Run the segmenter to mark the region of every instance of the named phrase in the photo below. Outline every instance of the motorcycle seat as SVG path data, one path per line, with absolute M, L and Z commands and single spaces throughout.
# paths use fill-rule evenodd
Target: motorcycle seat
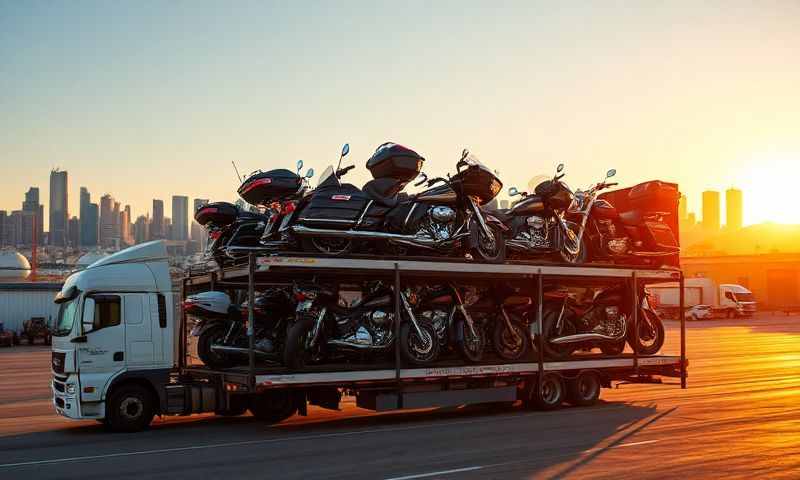
M 265 215 L 260 213 L 244 210 L 240 210 L 238 215 L 238 219 L 243 220 L 264 220 L 269 218 Z
M 387 177 L 372 179 L 363 186 L 362 191 L 372 200 L 380 205 L 391 208 L 395 207 L 401 201 L 406 199 L 400 195 L 400 191 L 405 187 L 406 182 L 396 179 Z
M 644 216 L 643 212 L 637 209 L 619 213 L 619 218 L 622 223 L 628 225 L 633 225 L 631 226 L 639 225 L 643 222 Z

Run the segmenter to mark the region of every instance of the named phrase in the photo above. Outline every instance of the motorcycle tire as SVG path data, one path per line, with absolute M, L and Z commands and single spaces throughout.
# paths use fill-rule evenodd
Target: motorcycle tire
M 475 332 L 478 338 L 472 338 L 473 336 L 465 320 L 460 318 L 454 326 L 456 330 L 456 334 L 459 339 L 458 346 L 460 352 L 464 358 L 473 363 L 479 363 L 482 359 L 486 344 L 486 338 L 483 329 L 474 322 Z
M 499 356 L 505 360 L 513 361 L 521 359 L 528 353 L 530 341 L 528 333 L 522 324 L 516 320 L 516 315 L 509 313 L 509 317 L 513 331 L 512 333 L 507 327 L 506 323 L 502 318 L 498 318 L 495 322 L 495 326 L 493 334 L 493 343 L 495 351 Z
M 640 309 L 639 325 L 638 346 L 637 351 L 639 355 L 654 355 L 662 348 L 665 338 L 665 332 L 663 324 L 657 314 L 649 310 L 644 309 Z M 633 332 L 632 328 L 628 340 L 631 345 L 634 345 Z
M 197 341 L 197 352 L 200 359 L 205 365 L 212 369 L 222 369 L 234 366 L 235 362 L 227 355 L 215 352 L 210 348 L 214 344 L 221 344 L 226 334 L 227 330 L 227 326 L 222 324 L 218 324 L 209 327 L 202 331 Z
M 293 324 L 288 328 L 284 352 L 284 364 L 289 368 L 293 370 L 302 370 L 310 363 L 317 363 L 321 358 L 321 354 L 310 352 L 306 349 L 306 340 L 312 329 L 316 319 L 310 316 L 305 316 Z
M 416 329 L 408 322 L 403 322 L 400 328 L 400 333 L 401 351 L 405 360 L 410 364 L 423 366 L 432 364 L 438 359 L 440 346 L 433 326 L 428 323 L 423 322 L 419 324 L 421 331 L 426 338 L 420 339 L 417 334 Z
M 255 395 L 250 398 L 249 410 L 257 419 L 268 424 L 275 424 L 289 418 L 297 412 L 298 407 L 292 394 L 289 390 L 274 390 Z
M 590 253 L 589 248 L 590 246 L 585 236 L 581 238 L 579 253 L 575 257 L 566 252 L 562 249 L 558 255 L 560 261 L 563 261 L 569 264 L 579 265 L 584 264 L 590 262 Z
M 310 237 L 304 237 L 300 239 L 300 244 L 302 251 L 312 253 L 318 253 L 330 256 L 343 256 L 353 251 L 353 240 L 348 239 L 330 238 L 326 238 L 322 237 L 318 238 Z M 335 241 L 337 243 L 330 244 L 331 241 Z
M 543 325 L 542 332 L 545 358 L 550 360 L 561 361 L 570 358 L 576 348 L 568 344 L 552 344 L 549 340 L 558 336 L 570 335 L 576 332 L 570 321 L 565 322 L 564 331 L 557 334 L 553 331 L 557 322 L 560 311 L 560 306 L 546 309 L 543 315 Z M 569 310 L 567 309 L 564 314 L 569 316 Z
M 498 226 L 493 224 L 488 224 L 488 228 L 491 230 L 495 241 L 486 243 L 484 241 L 482 230 L 478 228 L 478 245 L 473 250 L 473 254 L 475 258 L 484 263 L 497 264 L 501 264 L 505 262 L 506 256 L 506 247 L 504 233 L 502 229 Z

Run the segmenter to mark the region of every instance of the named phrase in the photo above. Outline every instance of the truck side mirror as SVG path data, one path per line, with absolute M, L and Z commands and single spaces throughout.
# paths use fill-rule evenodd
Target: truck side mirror
M 95 302 L 93 298 L 89 297 L 84 300 L 82 316 L 82 330 L 83 334 L 91 332 L 94 328 Z

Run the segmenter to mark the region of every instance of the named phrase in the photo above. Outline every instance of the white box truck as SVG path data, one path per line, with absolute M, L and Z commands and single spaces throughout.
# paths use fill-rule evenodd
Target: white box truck
M 757 304 L 751 291 L 741 285 L 733 284 L 722 284 L 716 285 L 712 279 L 703 277 L 696 278 L 685 278 L 684 283 L 684 304 L 687 309 L 699 305 L 706 305 L 710 307 L 716 316 L 731 318 L 746 316 L 751 316 L 757 311 Z M 680 289 L 677 282 L 671 282 L 647 285 L 647 291 L 650 296 L 652 305 L 659 311 L 670 316 L 677 317 L 678 311 Z

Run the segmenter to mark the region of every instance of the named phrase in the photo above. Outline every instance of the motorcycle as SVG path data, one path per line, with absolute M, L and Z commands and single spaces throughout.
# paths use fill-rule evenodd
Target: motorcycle
M 545 356 L 554 360 L 563 360 L 569 358 L 576 350 L 590 350 L 598 347 L 605 355 L 618 355 L 622 353 L 627 342 L 633 349 L 635 344 L 639 355 L 655 355 L 664 344 L 664 328 L 659 316 L 650 308 L 642 288 L 637 322 L 639 335 L 635 334 L 633 313 L 630 307 L 631 301 L 628 289 L 621 285 L 596 291 L 589 302 L 580 302 L 571 294 L 560 291 L 548 292 L 545 297 L 542 332 Z
M 198 356 L 203 363 L 214 369 L 227 368 L 247 361 L 249 353 L 249 339 L 247 335 L 248 301 L 243 302 L 240 306 L 234 305 L 228 295 L 223 292 L 211 291 L 188 296 L 182 305 L 184 313 L 197 319 L 190 335 L 197 337 L 197 348 Z M 254 352 L 259 359 L 275 363 L 282 361 L 282 353 L 284 348 L 286 327 L 295 310 L 295 304 L 286 288 L 272 288 L 258 295 L 253 305 L 254 313 Z
M 421 169 L 424 158 L 408 148 L 392 143 L 380 146 L 366 164 L 374 178 L 360 189 L 350 184 L 341 184 L 341 177 L 350 169 L 328 168 L 314 194 L 306 206 L 297 213 L 291 227 L 293 234 L 300 238 L 303 250 L 338 255 L 353 251 L 355 241 L 364 241 L 368 243 L 385 242 L 389 245 L 447 254 L 471 254 L 483 261 L 502 264 L 506 256 L 502 222 L 482 211 L 479 206 L 491 201 L 502 187 L 502 183 L 491 171 L 465 150 L 457 164 L 457 175 L 428 179 Z M 421 176 L 416 186 L 427 183 L 428 189 L 415 195 L 401 193 L 408 181 Z
M 506 246 L 513 255 L 526 257 L 533 256 L 538 257 L 555 256 L 560 260 L 577 264 L 587 261 L 587 248 L 582 248 L 582 240 L 579 234 L 580 226 L 568 219 L 567 212 L 574 199 L 574 195 L 567 185 L 562 181 L 564 165 L 559 163 L 555 177 L 550 178 L 542 176 L 535 177 L 531 184 L 535 186 L 533 195 L 519 190 L 515 187 L 509 188 L 509 195 L 523 197 L 507 209 L 492 210 L 490 214 L 502 221 L 506 228 Z
M 455 349 L 467 360 L 474 363 L 481 362 L 487 342 L 484 325 L 475 319 L 466 308 L 463 297 L 453 284 L 442 285 L 428 286 L 412 289 L 406 289 L 405 296 L 410 308 L 418 317 L 433 325 L 439 344 L 440 351 Z
M 519 292 L 518 289 L 508 284 L 502 284 L 478 293 L 472 293 L 478 298 L 473 302 L 468 298 L 467 302 L 469 309 L 481 322 L 496 354 L 505 360 L 514 361 L 524 358 L 531 352 L 537 352 L 535 332 L 531 328 L 531 314 L 533 303 L 532 299 L 528 296 Z
M 610 202 L 599 195 L 601 191 L 618 184 L 606 182 L 617 173 L 613 168 L 607 172 L 605 179 L 584 192 L 580 191 L 575 192 L 575 201 L 570 211 L 570 216 L 579 226 L 577 234 L 581 248 L 588 248 L 585 256 L 594 260 L 609 260 L 627 264 L 651 264 L 658 261 L 669 263 L 670 258 L 677 259 L 680 249 L 677 239 L 665 219 L 672 212 L 653 210 L 654 207 L 668 210 L 677 205 L 679 194 L 675 186 L 657 181 L 646 182 L 633 187 L 621 199 L 627 210 L 620 211 Z
M 400 337 L 401 353 L 407 362 L 417 365 L 428 365 L 438 359 L 439 345 L 433 325 L 415 314 L 409 305 L 406 292 L 401 292 L 401 319 L 395 318 L 394 290 L 389 286 L 379 281 L 367 284 L 361 298 L 349 306 L 342 306 L 339 302 L 339 292 L 326 286 L 314 285 L 296 285 L 294 291 L 297 300 L 296 317 L 295 323 L 289 328 L 284 353 L 284 364 L 293 369 L 302 369 L 311 364 L 317 364 L 338 359 L 360 359 L 364 356 L 376 356 L 393 352 L 395 341 L 395 322 L 400 321 Z
M 262 237 L 265 225 L 269 222 L 269 216 L 243 208 L 229 202 L 213 202 L 199 207 L 194 216 L 195 220 L 206 229 L 208 236 L 207 244 L 204 253 L 204 259 L 214 261 L 220 269 L 235 262 L 239 258 L 234 252 L 229 251 L 229 247 L 244 247 L 253 248 L 261 246 L 259 241 Z

